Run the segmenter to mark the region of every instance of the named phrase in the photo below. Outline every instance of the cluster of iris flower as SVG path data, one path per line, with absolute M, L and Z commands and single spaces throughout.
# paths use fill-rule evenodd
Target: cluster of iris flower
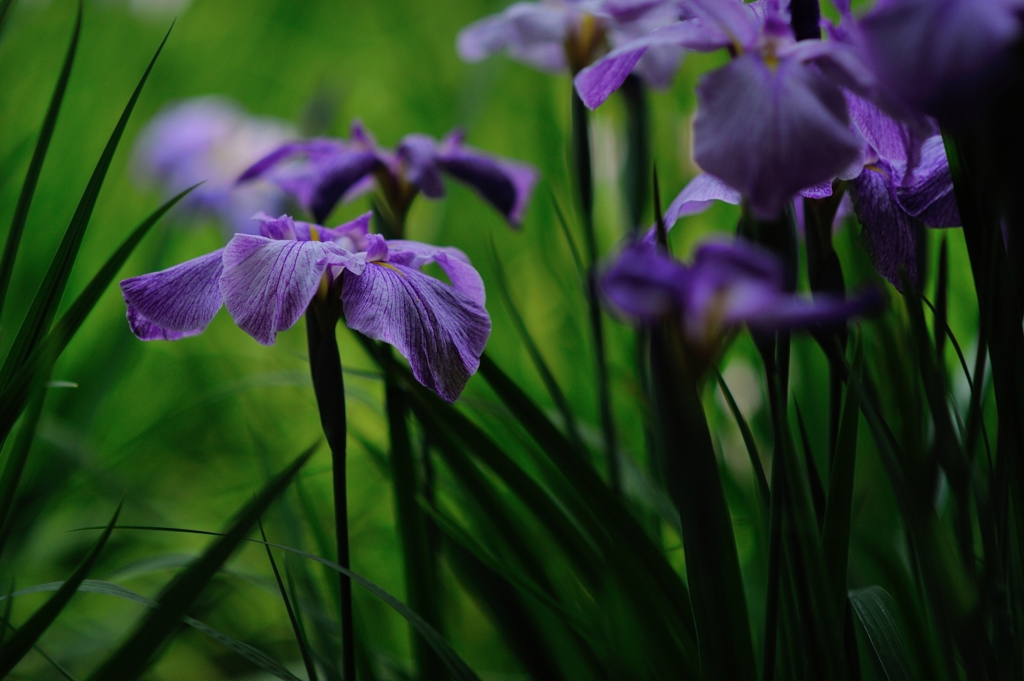
M 854 19 L 847 0 L 834 0 L 842 18 L 838 26 L 818 18 L 817 2 L 798 0 L 549 0 L 518 3 L 466 27 L 457 38 L 458 53 L 469 62 L 500 52 L 548 72 L 571 71 L 578 96 L 590 109 L 599 106 L 633 73 L 655 88 L 669 85 L 686 52 L 727 50 L 731 60 L 700 79 L 693 135 L 693 157 L 703 171 L 679 195 L 663 216 L 667 226 L 718 201 L 739 204 L 756 220 L 777 220 L 796 197 L 819 201 L 847 190 L 877 270 L 897 287 L 917 280 L 918 226 L 947 227 L 960 224 L 948 163 L 937 121 L 955 121 L 984 89 L 1020 32 L 1021 0 L 882 0 L 862 18 Z M 295 323 L 318 293 L 341 297 L 349 327 L 394 345 L 409 361 L 418 380 L 453 401 L 476 369 L 490 330 L 482 282 L 462 251 L 401 240 L 408 208 L 415 196 L 442 197 L 445 176 L 470 185 L 514 227 L 520 225 L 539 174 L 531 167 L 474 150 L 457 131 L 440 140 L 419 134 L 406 135 L 393 150 L 383 149 L 358 122 L 347 139 L 283 140 L 287 127 L 256 123 L 214 99 L 170 109 L 153 123 L 140 146 L 140 165 L 170 186 L 209 177 L 220 179 L 192 195 L 193 208 L 222 211 L 236 232 L 225 248 L 166 270 L 122 282 L 131 328 L 142 339 L 176 339 L 202 332 L 223 302 L 238 326 L 265 345 Z M 775 255 L 742 242 L 701 246 L 692 267 L 677 263 L 650 238 L 629 247 L 608 267 L 602 285 L 607 300 L 629 316 L 645 321 L 654 310 L 685 319 L 686 337 L 699 346 L 721 335 L 708 324 L 770 328 L 836 322 L 865 309 L 873 297 L 800 300 L 785 292 Z M 318 222 L 324 222 L 337 204 L 373 190 L 389 227 L 389 239 L 367 232 L 367 217 L 333 228 L 270 216 L 289 198 Z M 417 271 L 433 261 L 450 277 L 450 285 Z M 798 16 L 813 4 L 811 28 Z M 256 218 L 242 221 L 240 213 L 255 208 Z

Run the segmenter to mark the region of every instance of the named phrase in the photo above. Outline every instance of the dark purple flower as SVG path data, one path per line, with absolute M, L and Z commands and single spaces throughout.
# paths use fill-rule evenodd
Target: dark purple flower
M 504 53 L 512 58 L 544 71 L 555 73 L 570 71 L 574 73 L 589 64 L 605 50 L 646 34 L 680 18 L 680 0 L 542 0 L 542 2 L 516 2 L 500 13 L 480 19 L 461 30 L 456 43 L 458 54 L 466 62 L 477 62 L 497 53 Z M 677 45 L 664 44 L 653 48 L 648 56 L 634 65 L 637 73 L 652 87 L 667 87 L 679 67 L 683 52 Z
M 319 221 L 324 221 L 339 201 L 348 200 L 377 184 L 391 209 L 404 213 L 415 196 L 421 192 L 432 199 L 445 196 L 442 173 L 469 185 L 498 210 L 513 227 L 520 225 L 539 176 L 534 168 L 525 164 L 488 155 L 463 143 L 463 134 L 455 131 L 439 141 L 427 135 L 411 134 L 404 137 L 393 151 L 381 148 L 369 133 L 358 123 L 353 123 L 350 140 L 317 139 L 285 144 L 255 163 L 241 175 L 238 182 L 243 183 L 265 176 L 290 194 Z
M 768 219 L 776 217 L 799 190 L 831 181 L 856 159 L 862 143 L 851 129 L 840 85 L 865 89 L 872 78 L 846 44 L 816 40 L 796 41 L 777 1 L 745 5 L 735 0 L 691 0 L 692 18 L 664 27 L 636 41 L 623 45 L 578 74 L 575 87 L 586 105 L 594 109 L 620 86 L 638 59 L 654 45 L 673 44 L 689 50 L 706 51 L 729 48 L 735 56 L 727 65 L 705 75 L 698 86 L 698 115 L 694 125 L 694 158 L 701 168 L 743 194 L 755 216 Z
M 223 304 L 239 327 L 262 344 L 273 345 L 277 333 L 296 324 L 316 295 L 341 295 L 347 326 L 370 337 L 392 344 L 408 359 L 415 378 L 448 401 L 454 401 L 477 368 L 491 329 L 481 278 L 461 250 L 399 240 L 388 241 L 368 231 L 370 213 L 332 230 L 286 217 L 257 216 L 260 235 L 236 234 L 225 248 L 159 272 L 134 277 L 121 282 L 130 328 L 141 340 L 175 340 L 203 332 Z M 419 267 L 436 262 L 450 279 L 451 285 L 419 272 Z
M 678 319 L 688 348 L 698 357 L 708 360 L 718 352 L 727 334 L 736 327 L 744 324 L 755 330 L 768 331 L 835 324 L 866 311 L 879 302 L 876 290 L 852 299 L 818 296 L 813 300 L 803 300 L 785 291 L 782 263 L 772 254 L 744 241 L 709 242 L 698 247 L 691 266 L 676 261 L 652 244 L 640 243 L 628 247 L 604 274 L 601 284 L 605 296 L 612 306 L 635 321 L 650 322 L 671 318 Z
M 1021 13 L 1024 3 L 1019 0 L 882 0 L 858 22 L 865 49 L 875 73 L 891 95 L 920 111 L 939 117 L 959 116 L 972 106 L 988 87 L 1009 55 L 1010 47 L 1021 35 Z
M 191 214 L 212 217 L 222 222 L 230 233 L 250 231 L 255 227 L 250 217 L 259 210 L 275 211 L 283 207 L 284 196 L 279 189 L 267 182 L 252 183 L 243 187 L 235 187 L 235 179 L 242 170 L 296 134 L 287 123 L 273 119 L 249 116 L 238 105 L 223 97 L 207 96 L 172 104 L 164 108 L 146 125 L 137 138 L 132 159 L 133 177 L 159 184 L 164 194 L 169 197 L 198 182 L 204 183 L 183 200 L 181 206 Z

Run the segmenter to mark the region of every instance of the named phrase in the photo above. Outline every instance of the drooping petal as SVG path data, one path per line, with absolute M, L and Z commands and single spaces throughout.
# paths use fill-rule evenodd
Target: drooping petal
M 459 249 L 452 247 L 439 247 L 419 242 L 402 240 L 391 240 L 387 242 L 390 262 L 418 269 L 428 264 L 436 262 L 448 277 L 454 288 L 464 294 L 481 307 L 486 303 L 486 296 L 483 281 L 479 274 L 471 264 L 469 258 Z
M 518 227 L 521 223 L 539 177 L 538 171 L 532 166 L 494 157 L 464 145 L 451 145 L 440 153 L 440 166 L 450 175 L 474 188 L 505 217 L 511 226 Z
M 129 326 L 140 340 L 173 340 L 201 333 L 213 319 L 222 303 L 219 281 L 222 270 L 222 249 L 185 262 L 165 270 L 123 280 L 120 285 L 127 308 Z
M 396 149 L 397 156 L 404 162 L 406 170 L 406 177 L 411 184 L 417 187 L 427 196 L 431 198 L 439 198 L 444 196 L 445 190 L 440 171 L 437 141 L 428 135 L 413 133 L 405 136 Z
M 673 201 L 665 212 L 664 218 L 666 226 L 670 226 L 683 217 L 696 214 L 704 211 L 715 201 L 720 201 L 737 206 L 741 200 L 741 195 L 738 191 L 730 187 L 714 176 L 702 173 L 693 178 Z
M 859 316 L 877 308 L 882 301 L 880 293 L 875 289 L 869 289 L 855 296 L 845 298 L 820 294 L 810 300 L 756 286 L 741 286 L 730 290 L 724 306 L 727 311 L 724 318 L 730 324 L 744 323 L 754 330 L 771 331 L 842 324 L 852 317 Z
M 460 31 L 456 43 L 457 52 L 465 62 L 477 62 L 499 52 L 506 52 L 513 58 L 544 70 L 557 73 L 567 67 L 564 45 L 570 26 L 570 19 L 566 9 L 555 6 L 521 2 L 511 5 L 499 14 L 483 18 L 467 26 Z
M 415 379 L 451 403 L 458 397 L 471 375 L 476 371 L 491 329 L 490 319 L 485 309 L 460 292 L 440 281 L 407 266 L 390 263 L 368 263 L 361 276 L 347 271 L 343 275 L 342 296 L 347 326 L 369 337 L 395 346 L 409 362 Z
M 756 217 L 771 219 L 780 214 L 786 202 L 800 190 L 834 178 L 859 156 L 861 143 L 859 137 L 849 129 L 845 103 L 839 90 L 811 66 L 786 59 L 770 67 L 754 54 L 745 54 L 704 77 L 698 87 L 699 109 L 694 126 L 694 157 L 701 167 L 746 196 Z
M 991 83 L 999 71 L 1000 62 L 1008 57 L 1009 47 L 1021 36 L 1020 3 L 1015 0 L 884 0 L 859 21 L 859 25 L 875 71 L 891 92 L 912 107 L 934 116 L 958 116 L 968 111 Z
M 277 332 L 290 328 L 303 314 L 318 289 L 330 257 L 342 250 L 333 244 L 317 242 L 279 241 L 251 235 L 236 235 L 224 250 L 224 270 L 220 280 L 220 288 L 226 308 L 238 326 L 262 344 L 271 346 L 275 341 Z
M 650 244 L 640 243 L 626 248 L 601 277 L 601 291 L 612 306 L 624 314 L 638 321 L 649 322 L 656 321 L 680 309 L 685 298 L 685 292 L 689 282 L 689 274 L 687 268 Z
M 238 177 L 237 182 L 242 183 L 262 176 L 285 160 L 297 155 L 304 155 L 314 160 L 323 158 L 330 155 L 343 153 L 346 149 L 344 144 L 339 141 L 330 139 L 312 139 L 293 142 L 282 145 L 257 161 L 249 167 Z
M 881 163 L 877 166 L 870 167 L 848 185 L 856 214 L 863 228 L 862 234 L 873 264 L 877 272 L 902 292 L 901 268 L 912 284 L 916 286 L 918 278 L 917 265 L 920 245 L 918 231 L 911 216 L 904 211 L 896 199 L 891 167 Z
M 896 197 L 901 207 L 907 212 L 931 227 L 954 227 L 962 224 L 953 188 L 951 173 L 942 138 L 939 134 L 925 142 L 921 149 L 920 163 L 896 190 Z
M 593 64 L 581 70 L 574 80 L 575 89 L 587 108 L 594 109 L 604 102 L 614 91 L 618 89 L 649 49 L 665 46 L 701 51 L 711 51 L 730 45 L 729 36 L 715 25 L 696 19 L 692 19 L 660 28 L 647 35 L 625 43 L 613 50 Z
M 355 186 L 376 168 L 381 163 L 377 153 L 365 151 L 354 151 L 334 157 L 330 162 L 320 167 L 313 181 L 307 201 L 306 206 L 317 222 L 325 221 L 339 201 Z

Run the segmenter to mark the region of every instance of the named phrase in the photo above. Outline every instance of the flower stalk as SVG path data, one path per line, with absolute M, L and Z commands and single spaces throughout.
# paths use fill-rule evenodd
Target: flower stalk
M 337 551 L 337 561 L 343 567 L 350 568 L 346 474 L 347 427 L 342 367 L 336 339 L 336 326 L 342 314 L 341 299 L 337 296 L 318 294 L 306 311 L 307 336 L 311 373 L 323 430 L 331 450 Z M 356 679 L 352 603 L 351 581 L 345 574 L 339 574 L 341 630 L 342 636 L 342 664 L 343 678 L 347 681 Z
M 597 247 L 593 216 L 593 186 L 588 111 L 574 89 L 572 95 L 572 155 L 574 175 L 583 225 L 590 271 L 588 275 L 587 292 L 591 330 L 593 336 L 598 388 L 598 411 L 601 422 L 609 481 L 612 488 L 618 494 L 621 490 L 621 477 L 617 455 L 616 434 L 610 395 L 604 334 L 596 278 Z

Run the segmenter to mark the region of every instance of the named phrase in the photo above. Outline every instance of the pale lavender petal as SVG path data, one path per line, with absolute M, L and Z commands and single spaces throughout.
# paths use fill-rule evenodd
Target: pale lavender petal
M 405 164 L 407 180 L 414 186 L 420 189 L 426 197 L 435 198 L 444 197 L 445 190 L 440 171 L 437 140 L 427 135 L 415 133 L 404 136 L 396 150 L 397 157 Z
M 833 193 L 831 180 L 828 180 L 799 191 L 798 195 L 802 197 L 814 199 L 820 199 L 830 197 Z
M 676 23 L 658 29 L 647 35 L 625 43 L 613 50 L 593 64 L 581 70 L 574 80 L 575 88 L 581 99 L 588 108 L 594 109 L 605 101 L 611 93 L 618 89 L 648 50 L 653 47 L 666 46 L 702 51 L 709 51 L 722 48 L 730 43 L 729 37 L 715 25 L 696 19 Z
M 720 201 L 733 205 L 739 205 L 741 198 L 740 192 L 730 187 L 717 178 L 707 174 L 700 174 L 690 181 L 673 201 L 665 212 L 664 219 L 666 226 L 670 227 L 681 218 L 703 212 L 715 201 Z
M 491 322 L 486 310 L 468 297 L 444 283 L 407 266 L 390 263 L 368 263 L 364 272 L 358 276 L 347 271 L 343 276 L 342 297 L 347 326 L 369 337 L 395 346 L 409 362 L 415 379 L 451 403 L 459 396 L 469 378 L 477 369 L 491 329 Z
M 318 289 L 327 265 L 327 259 L 338 250 L 334 245 L 317 242 L 277 241 L 250 235 L 236 235 L 224 250 L 224 270 L 220 280 L 220 290 L 229 313 L 240 328 L 264 345 L 273 345 L 277 332 L 291 327 L 303 314 Z
M 482 197 L 494 206 L 514 228 L 521 224 L 539 177 L 539 172 L 529 165 L 491 156 L 468 146 L 460 145 L 451 145 L 441 152 L 440 165 L 448 174 L 476 189 Z
M 564 43 L 570 27 L 570 17 L 565 8 L 521 2 L 511 5 L 499 14 L 486 17 L 467 26 L 460 31 L 456 43 L 457 52 L 464 61 L 477 62 L 499 52 L 505 52 L 514 58 L 546 71 L 557 72 L 564 70 L 567 65 L 564 49 Z
M 161 271 L 123 280 L 120 285 L 128 310 L 128 322 L 134 334 L 142 340 L 164 339 L 173 340 L 202 332 L 214 318 L 222 303 L 219 281 L 222 270 L 222 249 Z
M 884 113 L 876 106 L 865 99 L 846 91 L 845 96 L 851 121 L 879 157 L 891 163 L 899 161 L 906 162 L 908 157 L 907 148 L 910 143 L 911 136 L 906 124 L 897 121 Z
M 860 154 L 861 138 L 849 129 L 845 102 L 840 91 L 811 66 L 785 59 L 771 69 L 754 54 L 745 54 L 704 77 L 698 87 L 699 109 L 694 126 L 694 157 L 701 168 L 739 191 L 749 200 L 752 211 L 757 217 L 771 219 L 780 214 L 785 204 L 800 190 L 833 178 Z
M 729 36 L 731 42 L 739 49 L 749 50 L 755 46 L 758 39 L 759 25 L 764 19 L 765 13 L 777 11 L 777 6 L 768 7 L 766 2 L 755 2 L 746 5 L 738 0 L 687 0 L 686 6 L 693 14 L 722 30 Z
M 680 46 L 666 45 L 650 47 L 634 67 L 634 73 L 641 77 L 646 85 L 652 88 L 664 90 L 670 87 L 676 74 L 681 67 L 686 50 Z
M 902 208 L 931 227 L 953 227 L 962 225 L 953 187 L 951 172 L 946 154 L 942 137 L 938 135 L 931 138 L 922 146 L 920 163 L 896 190 L 896 196 Z
M 684 301 L 689 280 L 689 273 L 686 267 L 651 244 L 641 243 L 627 247 L 602 276 L 600 285 L 605 299 L 617 310 L 635 320 L 646 322 L 656 321 L 680 309 Z
M 901 271 L 902 269 L 912 284 L 916 286 L 918 277 L 917 266 L 920 245 L 917 230 L 913 220 L 900 206 L 896 199 L 891 169 L 883 164 L 868 168 L 856 179 L 850 183 L 849 188 L 855 211 L 863 229 L 862 234 L 870 257 L 877 272 L 902 292 Z
M 453 287 L 482 307 L 487 300 L 482 279 L 463 251 L 453 247 L 439 247 L 419 242 L 402 240 L 391 240 L 387 242 L 390 262 L 417 269 L 434 262 L 438 264 L 448 277 Z

